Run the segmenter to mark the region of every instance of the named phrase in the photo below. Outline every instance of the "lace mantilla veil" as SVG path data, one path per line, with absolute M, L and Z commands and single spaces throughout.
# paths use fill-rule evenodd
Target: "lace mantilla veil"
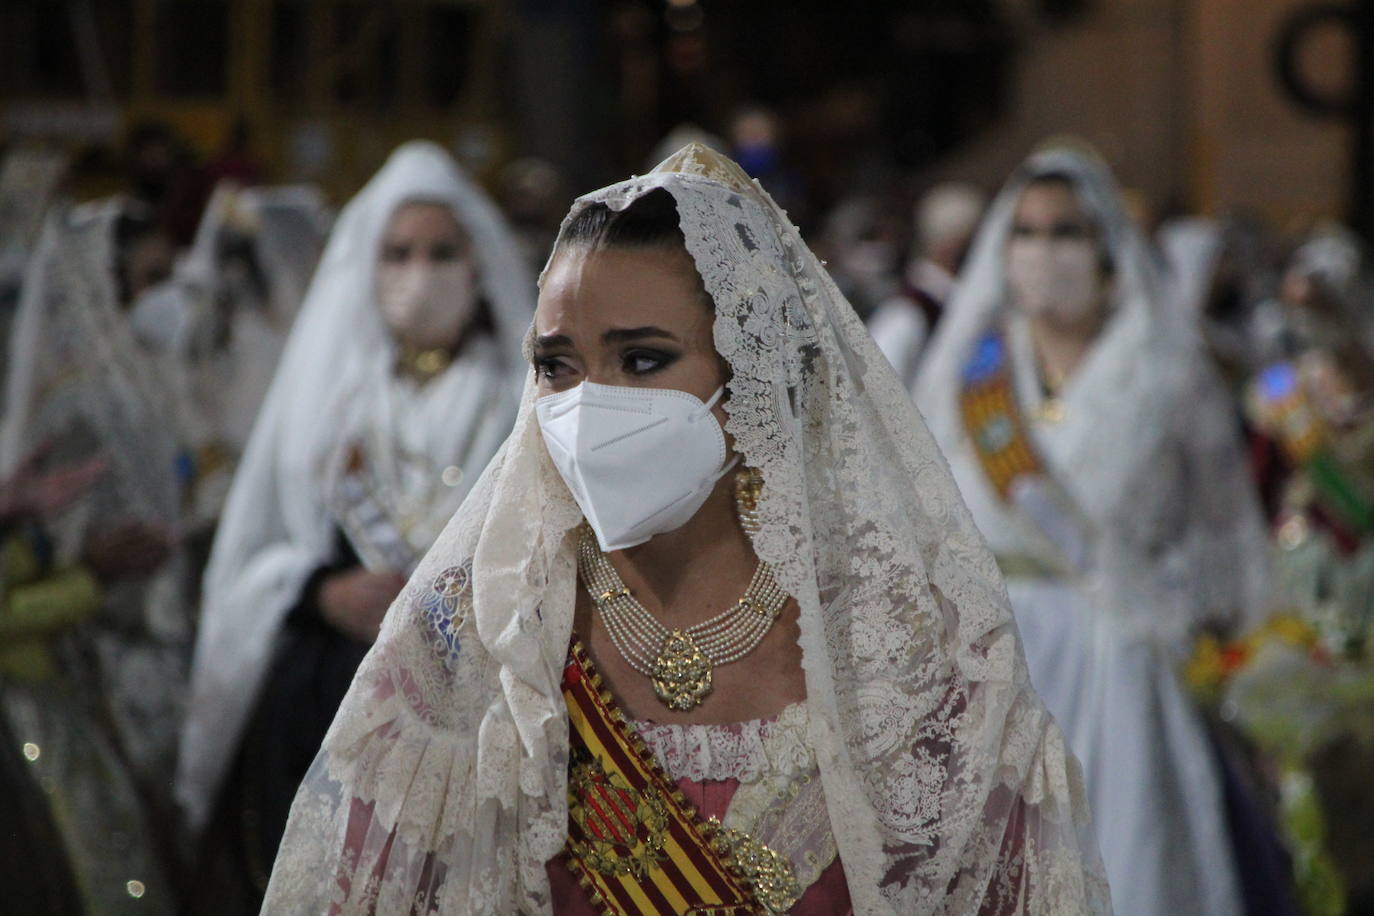
M 27 270 L 9 347 L 5 376 L 4 420 L 0 435 L 0 472 L 9 473 L 34 449 L 45 443 L 55 447 L 54 461 L 83 455 L 66 453 L 73 448 L 105 454 L 112 466 L 84 504 L 102 506 L 104 511 L 78 510 L 65 514 L 58 531 L 60 559 L 73 560 L 91 526 L 137 519 L 175 527 L 180 517 L 181 488 L 175 474 L 177 454 L 187 420 L 178 392 L 167 387 L 162 361 L 140 350 L 117 303 L 115 227 L 126 202 L 115 199 L 73 207 L 57 206 L 50 212 Z
M 1076 762 L 1030 685 L 1001 578 L 915 408 L 853 311 L 778 206 L 730 160 L 691 144 L 652 171 L 578 199 L 572 213 L 598 201 L 618 210 L 657 187 L 673 194 L 690 253 L 716 306 L 715 343 L 731 370 L 726 424 L 746 462 L 764 476 L 756 550 L 799 603 L 809 741 L 815 748 L 835 837 L 856 913 L 1101 912 L 1109 909 L 1105 879 L 1086 833 L 1086 809 Z M 396 913 L 550 913 L 545 864 L 564 846 L 569 728 L 559 685 L 571 634 L 576 585 L 575 530 L 581 515 L 545 451 L 535 415 L 532 375 L 513 432 L 392 608 L 296 800 L 267 896 L 267 912 Z

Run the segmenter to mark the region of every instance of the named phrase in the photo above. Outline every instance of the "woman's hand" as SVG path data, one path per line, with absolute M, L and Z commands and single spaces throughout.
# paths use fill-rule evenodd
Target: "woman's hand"
M 165 528 L 144 522 L 132 522 L 94 534 L 86 544 L 82 559 L 85 566 L 100 581 L 107 584 L 121 579 L 147 576 L 157 571 L 170 557 L 173 547 L 173 538 Z
M 45 445 L 38 448 L 24 459 L 9 479 L 0 481 L 0 521 L 40 518 L 61 511 L 84 495 L 108 467 L 108 460 L 101 456 L 61 466 L 53 470 L 41 470 L 43 461 L 50 449 Z
M 375 641 L 387 610 L 406 583 L 406 578 L 396 573 L 375 573 L 360 567 L 325 577 L 319 588 L 319 605 L 321 615 L 333 626 L 354 639 L 368 644 Z

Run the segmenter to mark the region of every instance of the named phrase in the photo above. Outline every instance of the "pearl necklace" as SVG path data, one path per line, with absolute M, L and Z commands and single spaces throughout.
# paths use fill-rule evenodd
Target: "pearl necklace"
M 658 698 L 673 710 L 692 710 L 711 692 L 713 667 L 734 662 L 751 652 L 771 628 L 789 597 L 779 586 L 768 563 L 760 562 L 744 594 L 735 604 L 714 617 L 685 629 L 669 628 L 657 620 L 630 592 L 597 544 L 591 529 L 584 526 L 579 545 L 579 572 L 587 590 L 598 609 L 614 646 L 634 670 L 650 678 Z

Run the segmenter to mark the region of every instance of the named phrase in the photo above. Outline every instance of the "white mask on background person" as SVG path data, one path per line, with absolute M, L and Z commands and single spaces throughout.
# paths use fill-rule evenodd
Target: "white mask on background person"
M 128 319 L 135 339 L 147 351 L 167 355 L 181 355 L 187 349 L 194 315 L 191 301 L 185 288 L 170 279 L 148 287 L 135 298 L 128 312 Z
M 420 350 L 452 347 L 475 311 L 478 299 L 478 287 L 475 266 L 470 259 L 460 258 L 436 264 L 423 262 L 400 265 L 381 264 L 378 268 L 377 293 L 381 314 L 386 325 L 400 341 Z
M 1014 304 L 1029 316 L 1053 318 L 1065 323 L 1076 323 L 1089 317 L 1100 305 L 1102 295 L 1101 264 L 1096 243 L 1086 239 L 1011 239 L 1007 253 L 1007 278 Z
M 736 463 L 725 464 L 726 446 L 722 428 L 710 411 L 723 395 L 724 385 L 705 403 L 689 393 L 673 389 L 631 388 L 583 382 L 575 388 L 536 400 L 537 417 L 549 455 L 597 537 L 601 550 L 610 552 L 642 544 L 655 535 L 679 529 L 700 509 L 718 480 Z

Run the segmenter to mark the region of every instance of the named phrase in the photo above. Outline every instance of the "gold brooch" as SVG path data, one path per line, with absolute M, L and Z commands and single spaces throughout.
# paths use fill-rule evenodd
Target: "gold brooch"
M 695 708 L 712 690 L 712 665 L 690 636 L 675 628 L 664 641 L 654 664 L 651 681 L 657 695 L 670 709 L 689 710 Z
M 791 862 L 781 855 L 742 831 L 721 826 L 716 818 L 711 818 L 709 822 L 719 830 L 713 841 L 716 848 L 739 878 L 750 887 L 756 899 L 768 914 L 785 914 L 800 898 L 803 890 L 795 876 Z
M 663 848 L 668 822 L 667 810 L 661 800 L 632 788 L 619 774 L 606 772 L 599 759 L 590 758 L 572 765 L 568 788 L 570 816 L 579 829 L 568 838 L 569 849 L 595 871 L 608 875 L 631 874 L 642 878 L 664 855 Z

